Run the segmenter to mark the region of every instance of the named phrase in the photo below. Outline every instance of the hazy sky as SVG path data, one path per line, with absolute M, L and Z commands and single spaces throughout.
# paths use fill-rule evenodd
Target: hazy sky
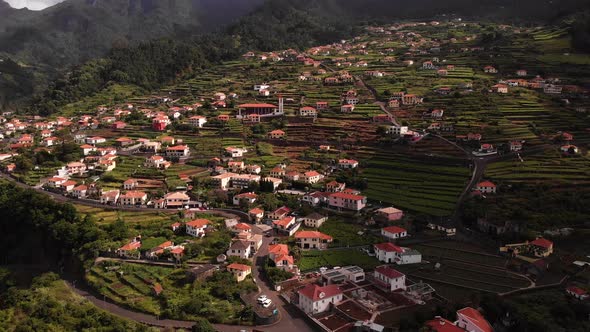
M 60 2 L 65 1 L 63 0 L 3 0 L 9 3 L 12 7 L 17 8 L 22 8 L 26 7 L 32 10 L 40 10 L 48 7 Z

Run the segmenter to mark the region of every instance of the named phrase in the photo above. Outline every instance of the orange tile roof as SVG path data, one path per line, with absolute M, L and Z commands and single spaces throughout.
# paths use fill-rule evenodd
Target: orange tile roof
M 233 263 L 227 266 L 228 271 L 229 270 L 233 270 L 246 271 L 251 270 L 251 266 L 250 266 L 243 264 L 235 263 Z
M 189 226 L 197 228 L 201 228 L 206 225 L 210 223 L 210 221 L 206 219 L 197 219 L 186 223 L 187 226 Z
M 305 231 L 300 231 L 295 234 L 295 238 L 299 239 L 300 238 L 319 238 L 325 240 L 330 240 L 334 239 L 330 236 L 321 232 L 317 231 L 311 231 L 303 230 Z

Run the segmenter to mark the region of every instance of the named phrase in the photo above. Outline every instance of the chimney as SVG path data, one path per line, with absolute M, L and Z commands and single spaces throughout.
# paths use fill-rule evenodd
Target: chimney
M 278 95 L 279 105 L 279 114 L 284 114 L 284 100 L 282 94 L 280 94 Z

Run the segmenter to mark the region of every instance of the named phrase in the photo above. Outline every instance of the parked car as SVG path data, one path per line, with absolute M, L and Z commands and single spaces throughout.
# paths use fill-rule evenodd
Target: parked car
M 257 299 L 257 302 L 262 304 L 264 302 L 267 300 L 267 296 L 264 294 L 260 295 Z
M 271 307 L 269 306 L 273 303 L 272 302 L 271 300 L 267 298 L 262 304 L 263 307 L 266 308 Z

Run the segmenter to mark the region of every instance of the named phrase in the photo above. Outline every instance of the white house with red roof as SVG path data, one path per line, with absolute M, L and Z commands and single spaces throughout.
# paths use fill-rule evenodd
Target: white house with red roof
M 514 141 L 510 141 L 509 144 L 510 151 L 521 151 L 523 147 L 523 143 L 521 141 L 515 140 Z
M 84 157 L 90 154 L 92 152 L 96 151 L 96 147 L 93 146 L 88 144 L 84 144 L 79 147 L 82 149 Z
M 301 201 L 305 202 L 311 205 L 311 206 L 315 206 L 319 205 L 319 204 L 327 201 L 327 196 L 328 198 L 329 193 L 319 192 L 320 191 L 315 191 L 313 192 L 308 193 L 304 194 L 301 198 Z
M 120 196 L 120 204 L 126 206 L 144 205 L 147 200 L 147 195 L 145 192 L 141 191 L 127 191 L 127 192 L 121 195 Z
M 355 107 L 353 104 L 344 104 L 346 105 L 342 105 L 340 110 L 342 114 L 343 113 L 352 113 L 354 111 Z
M 178 145 L 176 146 L 168 147 L 166 150 L 166 156 L 170 158 L 175 158 L 173 157 L 180 158 L 186 157 L 190 154 L 190 150 L 188 146 L 184 145 Z
M 394 243 L 387 242 L 385 243 L 375 244 L 374 247 L 376 258 L 380 261 L 387 263 L 393 263 L 399 253 L 403 252 L 402 248 L 393 244 Z
M 257 222 L 261 221 L 264 216 L 264 212 L 266 212 L 262 209 L 257 207 L 248 211 L 248 213 L 252 219 L 253 220 L 256 222 Z
M 282 206 L 271 212 L 267 213 L 267 217 L 270 219 L 275 220 L 280 219 L 287 216 L 291 211 L 292 210 L 285 206 Z
M 578 287 L 574 286 L 569 286 L 571 287 L 566 288 L 566 293 L 571 296 L 579 300 L 585 300 L 589 298 L 590 296 L 587 291 Z
M 138 185 L 138 180 L 130 178 L 124 181 L 123 186 L 124 190 L 134 190 Z
M 289 250 L 287 244 L 277 244 L 273 245 L 269 245 L 268 249 L 269 255 L 269 259 L 273 261 L 276 267 L 285 270 L 291 270 L 294 266 L 294 258 L 289 254 Z
M 74 175 L 76 174 L 81 175 L 85 173 L 87 169 L 87 167 L 84 163 L 80 162 L 71 162 L 66 165 L 66 168 L 69 175 Z
M 540 237 L 529 243 L 532 247 L 535 256 L 538 257 L 547 257 L 553 253 L 553 242 L 549 240 Z
M 252 192 L 248 192 L 246 193 L 242 193 L 234 196 L 233 199 L 233 205 L 239 206 L 243 201 L 247 204 L 253 204 L 257 201 L 258 195 Z
M 475 188 L 475 190 L 480 192 L 481 193 L 488 193 L 486 194 L 496 193 L 497 191 L 497 187 L 493 182 L 489 181 L 484 181 L 479 183 L 478 183 Z
M 343 299 L 343 293 L 338 286 L 334 284 L 325 286 L 320 286 L 316 284 L 308 284 L 298 291 L 299 299 L 298 304 L 300 309 L 307 314 L 313 315 L 325 312 L 330 310 L 331 306 L 339 304 Z
M 385 227 L 381 229 L 381 235 L 388 239 L 392 240 L 402 238 L 407 236 L 407 230 L 401 227 L 397 226 L 388 226 L 390 227 Z
M 269 131 L 268 137 L 271 139 L 280 139 L 284 138 L 286 134 L 283 130 L 277 129 L 270 132 Z
M 71 192 L 77 185 L 77 184 L 75 181 L 69 180 L 60 185 L 60 187 L 63 191 L 67 192 Z
M 109 191 L 103 192 L 101 196 L 100 197 L 100 203 L 103 204 L 116 204 L 118 200 L 120 195 L 120 191 L 118 190 L 111 190 Z
M 299 115 L 303 117 L 316 117 L 318 113 L 316 108 L 308 106 L 304 106 L 306 107 L 301 107 L 299 110 Z
M 303 179 L 305 183 L 314 184 L 320 181 L 324 176 L 316 171 L 310 171 L 303 173 Z
M 53 177 L 49 179 L 46 182 L 48 186 L 52 188 L 58 188 L 64 183 L 68 180 L 60 177 Z
M 203 237 L 205 236 L 205 232 L 207 228 L 210 223 L 210 221 L 206 219 L 197 219 L 186 223 L 185 225 L 186 227 L 186 233 L 191 236 L 196 237 Z
M 376 258 L 380 261 L 387 263 L 395 263 L 399 265 L 410 264 L 416 264 L 422 262 L 422 257 L 421 253 L 415 250 L 409 248 L 401 247 L 394 245 L 393 243 L 387 242 L 387 243 L 374 244 L 374 249 L 376 254 Z
M 86 197 L 88 188 L 86 185 L 81 185 L 74 187 L 71 194 L 75 197 L 80 199 Z
M 384 287 L 391 292 L 395 291 L 399 289 L 404 290 L 406 289 L 406 276 L 402 273 L 386 265 L 376 267 L 373 277 L 377 284 Z
M 338 162 L 338 167 L 341 169 L 353 169 L 357 167 L 358 167 L 358 161 L 350 159 L 340 159 Z
M 457 320 L 455 323 L 455 325 L 466 330 L 470 332 L 493 332 L 493 329 L 489 322 L 483 317 L 479 311 L 475 309 L 470 307 L 465 308 L 461 309 L 456 312 L 457 316 Z
M 245 155 L 243 154 L 248 152 L 248 149 L 244 148 L 236 148 L 232 146 L 227 146 L 229 147 L 225 148 L 225 153 L 229 156 L 233 158 L 240 158 L 244 156 Z
M 234 233 L 251 233 L 252 231 L 252 227 L 249 225 L 245 223 L 237 223 L 231 227 L 231 231 Z
M 148 168 L 165 169 L 169 168 L 170 167 L 171 163 L 165 160 L 163 156 L 156 155 L 152 155 L 152 156 L 146 158 L 145 163 L 144 161 L 144 166 Z
M 311 231 L 303 230 L 305 231 L 300 231 L 295 234 L 296 243 L 300 248 L 305 250 L 309 249 L 318 250 L 323 250 L 328 248 L 328 244 L 332 242 L 333 238 L 328 235 L 318 231 Z
M 359 211 L 363 209 L 366 206 L 367 200 L 365 196 L 358 195 L 345 192 L 331 193 L 328 198 L 328 205 L 333 208 L 350 210 Z
M 346 188 L 346 184 L 344 183 L 340 183 L 334 180 L 335 181 L 333 181 L 326 183 L 326 191 L 329 192 L 333 193 L 337 192 L 341 192 Z
M 300 228 L 301 223 L 297 222 L 295 217 L 291 216 L 286 216 L 282 218 L 274 221 L 273 222 L 273 227 L 277 232 L 277 233 L 286 235 L 291 236 Z
M 247 276 L 251 274 L 252 269 L 251 266 L 243 264 L 237 263 L 232 263 L 227 266 L 227 271 L 233 274 L 236 278 L 237 282 L 240 282 L 246 279 Z
M 93 144 L 91 145 L 101 144 L 106 142 L 106 138 L 104 138 L 99 136 L 96 136 L 92 137 L 87 137 L 85 141 L 86 141 L 87 144 Z
M 137 236 L 139 237 L 134 238 L 132 241 L 117 249 L 115 252 L 118 256 L 128 258 L 139 258 L 140 254 L 138 251 L 141 247 L 141 237 Z
M 497 92 L 495 93 L 506 94 L 509 92 L 508 87 L 506 84 L 497 84 L 493 86 L 492 87 L 492 91 Z

